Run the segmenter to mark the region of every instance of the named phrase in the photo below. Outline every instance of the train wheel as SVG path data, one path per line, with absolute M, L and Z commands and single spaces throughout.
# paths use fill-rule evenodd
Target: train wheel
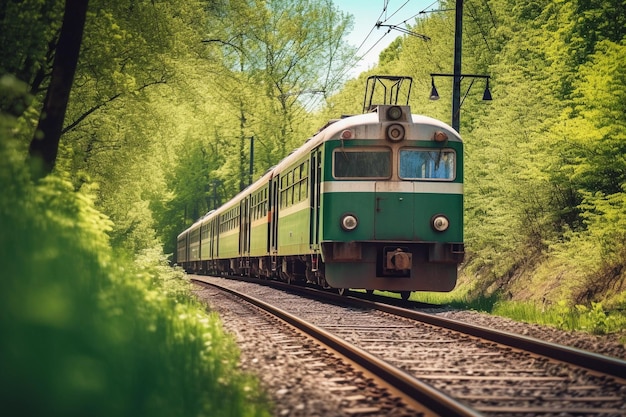
M 402 300 L 408 300 L 410 298 L 411 292 L 409 291 L 403 291 L 400 293 L 401 295 Z

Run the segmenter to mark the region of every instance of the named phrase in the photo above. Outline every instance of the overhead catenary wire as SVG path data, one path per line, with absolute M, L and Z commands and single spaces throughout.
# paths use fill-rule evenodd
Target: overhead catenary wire
M 389 6 L 390 0 L 383 0 L 383 7 L 381 12 L 368 33 L 361 42 L 355 51 L 353 57 L 354 63 L 344 69 L 337 78 L 342 78 L 359 64 L 363 61 L 364 57 L 368 55 L 392 30 L 397 30 L 403 33 L 419 37 L 425 40 L 430 40 L 427 36 L 416 34 L 399 26 L 406 24 L 417 17 L 421 14 L 426 13 L 426 10 L 430 8 L 440 0 L 436 0 L 425 8 L 397 24 L 386 24 L 413 0 L 407 0 L 394 11 L 390 13 Z M 365 52 L 359 53 L 372 37 L 374 29 L 380 29 L 385 26 L 387 29 Z
M 344 68 L 337 77 L 337 79 L 343 79 L 346 75 L 349 72 L 356 67 L 371 50 L 376 47 L 377 44 L 381 42 L 384 37 L 390 32 L 390 30 L 385 33 L 363 54 L 359 57 L 359 52 L 363 47 L 366 43 L 376 28 L 377 28 L 375 22 L 368 33 L 362 41 L 355 51 L 353 56 L 350 61 L 356 61 L 352 64 Z M 383 8 L 381 12 L 376 20 L 378 23 L 387 10 L 388 4 L 390 0 L 384 0 L 383 4 Z

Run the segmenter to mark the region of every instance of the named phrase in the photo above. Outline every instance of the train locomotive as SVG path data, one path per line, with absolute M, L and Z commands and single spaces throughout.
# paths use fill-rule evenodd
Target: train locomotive
M 177 237 L 177 263 L 190 273 L 223 275 L 231 274 L 314 284 L 343 292 L 347 289 L 383 290 L 400 293 L 407 299 L 411 291 L 450 291 L 456 286 L 458 266 L 464 258 L 463 227 L 463 143 L 457 132 L 445 123 L 432 118 L 412 113 L 408 104 L 388 103 L 368 106 L 364 114 L 346 117 L 329 123 L 299 148 L 251 185 L 221 207 L 208 213 Z M 385 77 L 399 82 L 409 77 Z

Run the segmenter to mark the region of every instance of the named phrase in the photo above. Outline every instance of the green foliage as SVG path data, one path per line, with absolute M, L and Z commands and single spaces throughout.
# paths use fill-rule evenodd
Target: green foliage
M 575 84 L 572 106 L 569 112 L 565 113 L 559 126 L 564 132 L 570 146 L 564 150 L 564 160 L 563 169 L 574 183 L 577 189 L 594 193 L 601 192 L 607 195 L 622 192 L 622 186 L 626 181 L 625 171 L 626 163 L 624 156 L 626 149 L 626 123 L 621 116 L 626 110 L 626 90 L 623 85 L 626 80 L 626 69 L 623 63 L 626 58 L 626 43 L 618 44 L 604 40 L 597 45 L 598 52 L 589 57 L 589 61 L 579 68 L 579 77 Z
M 113 226 L 110 220 L 95 209 L 89 186 L 75 192 L 70 180 L 54 175 L 35 185 L 30 182 L 18 152 L 8 146 L 9 140 L 0 142 L 0 153 L 4 162 L 0 168 L 0 186 L 4 192 L 0 204 L 0 261 L 3 266 L 0 294 L 0 401 L 7 410 L 19 410 L 20 415 L 81 416 L 170 416 L 174 415 L 249 416 L 268 415 L 255 381 L 237 371 L 237 348 L 232 338 L 226 337 L 215 314 L 206 316 L 204 308 L 190 298 L 181 271 L 172 271 L 158 251 L 143 250 L 134 263 L 110 249 L 107 233 Z
M 28 83 L 34 93 L 39 92 L 46 77 L 53 53 L 53 49 L 60 26 L 64 2 L 57 0 L 6 0 L 0 6 L 0 58 L 0 76 L 7 74 L 12 74 L 21 81 Z M 19 111 L 14 115 L 20 115 Z
M 626 326 L 626 315 L 622 309 L 614 309 L 608 312 L 602 303 L 591 302 L 590 305 L 577 304 L 573 306 L 569 301 L 561 300 L 556 303 L 538 303 L 531 301 L 515 301 L 505 300 L 502 294 L 493 293 L 487 297 L 483 294 L 473 295 L 468 292 L 467 288 L 457 287 L 452 293 L 413 293 L 412 300 L 435 304 L 447 305 L 463 310 L 472 310 L 509 318 L 518 321 L 555 327 L 562 330 L 571 331 L 581 331 L 600 335 L 621 332 Z
M 249 138 L 255 136 L 254 179 L 258 177 L 330 119 L 362 112 L 365 79 L 375 73 L 413 76 L 415 82 L 410 103 L 414 111 L 443 120 L 450 120 L 451 78 L 435 79 L 442 100 L 429 102 L 430 72 L 451 73 L 454 41 L 454 12 L 428 13 L 407 24 L 410 30 L 429 36 L 430 42 L 411 36 L 398 37 L 382 55 L 378 66 L 341 86 L 354 51 L 343 41 L 353 22 L 328 0 L 319 3 L 294 0 L 208 2 L 90 1 L 89 16 L 57 166 L 60 176 L 71 180 L 73 190 L 89 190 L 94 196 L 94 205 L 111 220 L 109 235 L 113 246 L 141 254 L 160 243 L 173 253 L 175 235 L 193 220 L 240 190 L 248 181 Z M 613 307 L 626 287 L 625 207 L 626 137 L 626 91 L 624 1 L 491 0 L 465 3 L 463 38 L 463 73 L 490 74 L 493 102 L 481 103 L 482 80 L 462 79 L 461 132 L 465 140 L 466 273 L 479 276 L 468 297 L 480 301 L 502 293 L 553 301 L 566 298 L 576 304 L 610 300 Z M 0 6 L 0 37 L 3 47 L 0 63 L 0 133 L 17 139 L 12 144 L 17 159 L 32 135 L 47 82 L 48 59 L 54 51 L 62 3 L 57 1 L 31 0 L 23 2 L 9 1 Z M 326 106 L 313 113 L 320 101 L 323 96 Z M 454 8 L 454 2 L 442 2 L 442 8 Z
M 580 314 L 584 321 L 588 323 L 588 327 L 591 332 L 595 334 L 607 334 L 615 328 L 616 318 L 608 315 L 604 310 L 601 303 L 592 303 L 590 308 L 583 305 L 577 305 L 575 310 Z
M 341 14 L 329 0 L 317 3 L 288 0 L 275 0 L 262 3 L 242 4 L 235 8 L 223 23 L 223 27 L 215 27 L 215 36 L 219 39 L 227 39 L 234 36 L 241 36 L 239 43 L 222 49 L 231 50 L 236 46 L 241 46 L 244 52 L 238 51 L 239 64 L 236 75 L 242 82 L 241 89 L 248 92 L 247 98 L 253 97 L 269 111 L 263 111 L 263 107 L 258 106 L 246 109 L 255 119 L 263 117 L 268 132 L 260 137 L 274 142 L 280 150 L 278 157 L 283 158 L 294 144 L 299 144 L 302 139 L 298 124 L 293 122 L 302 117 L 310 102 L 315 101 L 315 94 L 327 95 L 336 90 L 342 80 L 342 71 L 350 58 L 352 51 L 343 41 L 352 23 L 350 17 Z M 250 124 L 256 130 L 256 123 L 252 120 Z M 232 33 L 234 27 L 239 33 Z
M 602 303 L 591 303 L 591 307 L 584 305 L 576 305 L 572 308 L 567 301 L 562 300 L 552 307 L 543 307 L 539 309 L 533 304 L 527 302 L 509 303 L 501 303 L 492 311 L 496 314 L 512 318 L 516 320 L 554 326 L 560 329 L 570 331 L 585 331 L 594 334 L 607 334 L 619 331 L 626 326 L 626 316 L 618 311 L 609 314 L 604 309 Z
M 485 2 L 465 4 L 463 36 L 463 73 L 491 75 L 492 103 L 480 103 L 469 79 L 462 81 L 462 94 L 468 92 L 461 109 L 461 130 L 465 143 L 466 262 L 463 271 L 469 277 L 477 274 L 477 282 L 469 297 L 478 301 L 502 293 L 554 301 L 566 297 L 578 303 L 610 299 L 625 290 L 624 269 L 626 262 L 624 214 L 626 133 L 623 116 L 626 90 L 624 44 L 626 32 L 622 17 L 608 18 L 609 10 L 623 10 L 623 2 L 574 1 L 570 2 L 494 0 Z M 409 28 L 432 39 L 428 42 L 409 36 L 398 38 L 381 56 L 380 65 L 369 73 L 410 74 L 416 82 L 411 103 L 414 111 L 449 121 L 450 101 L 427 102 L 431 72 L 451 73 L 454 18 L 452 13 L 433 13 L 416 20 Z M 343 91 L 329 101 L 329 109 L 337 113 L 354 111 L 354 103 L 361 103 L 361 92 L 349 82 Z M 449 79 L 437 78 L 436 83 L 441 97 L 452 95 Z M 366 73 L 353 83 L 363 85 Z M 534 282 L 530 288 L 522 282 Z
M 607 294 L 608 288 L 619 291 L 620 274 L 607 273 L 623 261 L 623 238 L 620 232 L 623 192 L 622 139 L 625 131 L 622 118 L 624 89 L 622 83 L 624 67 L 623 47 L 608 41 L 594 40 L 593 49 L 599 53 L 582 57 L 571 52 L 579 47 L 575 38 L 576 27 L 590 16 L 577 10 L 576 2 L 547 3 L 539 7 L 513 6 L 511 15 L 494 8 L 501 23 L 496 32 L 506 41 L 493 69 L 497 84 L 493 105 L 499 109 L 481 118 L 467 138 L 467 238 L 469 250 L 479 256 L 470 258 L 471 271 L 479 271 L 483 264 L 493 265 L 493 257 L 485 257 L 495 248 L 496 263 L 505 268 L 495 270 L 496 276 L 504 276 L 520 266 L 519 261 L 561 259 L 564 269 L 552 272 L 554 280 L 571 270 L 584 271 L 588 281 L 570 294 L 576 299 L 589 299 L 589 293 Z M 570 284 L 560 284 L 554 289 L 563 288 Z M 480 137 L 480 143 L 471 140 Z
M 558 302 L 554 312 L 556 316 L 556 326 L 560 329 L 567 330 L 571 330 L 577 328 L 577 318 L 569 307 L 566 301 L 562 300 Z

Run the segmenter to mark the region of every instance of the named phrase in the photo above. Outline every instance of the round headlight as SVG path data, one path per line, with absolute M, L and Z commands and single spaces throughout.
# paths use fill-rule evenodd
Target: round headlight
M 405 136 L 405 130 L 403 125 L 399 124 L 391 124 L 386 128 L 387 139 L 393 142 L 397 142 L 403 140 Z
M 449 227 L 449 221 L 447 217 L 443 215 L 437 215 L 432 218 L 431 224 L 434 230 L 439 231 L 437 232 L 442 232 L 446 231 Z
M 398 106 L 392 106 L 388 108 L 387 113 L 387 117 L 392 120 L 397 120 L 401 118 L 402 116 L 402 109 Z
M 356 216 L 352 214 L 344 214 L 341 218 L 340 223 L 343 230 L 347 231 L 351 231 L 355 229 L 358 225 L 358 220 Z

